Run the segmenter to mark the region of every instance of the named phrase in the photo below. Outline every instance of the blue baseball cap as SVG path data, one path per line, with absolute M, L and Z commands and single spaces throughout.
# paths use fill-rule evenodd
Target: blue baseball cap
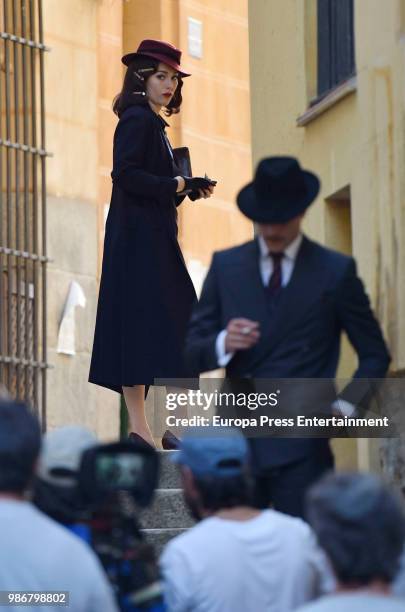
M 233 476 L 243 473 L 249 460 L 249 449 L 245 438 L 238 429 L 232 428 L 206 427 L 202 428 L 189 428 L 180 442 L 179 451 L 173 455 L 172 461 L 177 464 L 187 466 L 196 476 L 215 476 L 222 477 Z

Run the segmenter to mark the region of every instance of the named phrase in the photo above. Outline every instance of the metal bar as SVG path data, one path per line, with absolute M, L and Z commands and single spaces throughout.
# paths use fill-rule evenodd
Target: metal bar
M 31 401 L 33 407 L 42 418 L 42 426 L 46 429 L 46 385 L 47 349 L 46 345 L 47 327 L 46 309 L 47 289 L 46 266 L 51 259 L 47 257 L 46 176 L 46 157 L 53 155 L 45 149 L 45 114 L 44 51 L 51 50 L 43 42 L 43 15 L 42 0 L 3 0 L 4 26 L 0 36 L 0 44 L 4 45 L 4 77 L 0 71 L 0 101 L 5 100 L 5 107 L 0 115 L 1 132 L 0 137 L 0 376 L 17 396 Z M 17 325 L 15 334 L 13 326 L 15 313 Z
M 12 259 L 10 256 L 7 260 L 7 335 L 6 349 L 8 354 L 12 353 L 12 295 Z M 6 138 L 9 140 L 11 136 L 10 115 L 10 67 L 9 42 L 6 38 L 4 43 L 5 77 L 6 126 Z M 11 150 L 7 148 L 6 165 L 6 187 L 7 209 L 7 243 L 12 245 L 12 205 L 11 182 Z M 8 27 L 8 0 L 3 0 L 4 14 L 4 23 L 6 30 Z M 12 368 L 10 366 L 6 368 L 6 385 L 10 390 L 12 378 Z
M 0 363 L 4 363 L 24 366 L 29 367 L 37 368 L 43 370 L 53 368 L 49 364 L 42 362 L 37 362 L 32 360 L 28 360 L 7 355 L 2 355 L 0 358 Z
M 3 267 L 3 255 L 0 251 L 0 356 L 5 352 L 3 333 L 5 324 L 4 315 L 4 295 L 3 284 L 4 280 Z M 3 194 L 3 151 L 0 147 L 0 246 L 5 244 L 3 216 L 5 214 Z M 0 382 L 5 380 L 5 366 L 0 362 Z M 3 92 L 3 78 L 0 71 L 0 101 L 2 100 Z M 0 137 L 2 137 L 3 124 L 2 113 L 0 113 Z
M 0 145 L 2 146 L 20 150 L 26 152 L 34 154 L 41 156 L 47 156 L 52 157 L 54 154 L 43 149 L 34 147 L 28 145 L 15 142 L 5 139 L 0 139 Z
M 21 271 L 20 258 L 15 258 L 16 276 L 16 349 L 17 357 L 20 358 L 22 350 L 21 329 L 21 322 L 22 318 L 21 307 Z M 16 147 L 15 152 L 15 238 L 16 250 L 20 250 L 21 246 L 20 227 L 20 152 Z M 20 138 L 19 105 L 19 69 L 18 46 L 14 45 L 13 53 L 14 65 L 14 129 L 15 141 L 18 142 Z M 17 399 L 21 399 L 21 376 L 20 369 L 17 363 L 16 372 L 16 395 Z M 17 4 L 14 0 L 12 4 L 12 22 L 14 31 L 18 31 L 17 14 Z
M 46 258 L 47 248 L 47 226 L 46 203 L 46 162 L 45 157 L 40 156 L 41 172 L 41 206 L 42 228 L 42 256 Z M 42 283 L 42 362 L 47 363 L 47 272 L 45 262 L 41 261 Z M 45 141 L 46 137 L 45 126 L 45 94 L 44 71 L 44 56 L 43 49 L 39 49 L 40 71 L 40 102 L 41 124 L 41 149 L 45 151 Z M 47 424 L 46 383 L 46 369 L 42 371 L 42 417 L 41 421 L 43 430 L 46 431 Z M 39 39 L 41 45 L 43 45 L 43 29 L 42 6 L 42 0 L 38 0 L 38 17 Z
M 30 350 L 30 315 L 29 286 L 30 282 L 29 275 L 30 271 L 29 252 L 30 248 L 29 239 L 29 180 L 30 180 L 28 151 L 24 151 L 23 157 L 24 169 L 24 218 L 23 229 L 24 235 L 23 248 L 28 257 L 23 256 L 25 260 L 24 271 L 25 309 L 25 360 L 29 360 Z M 26 146 L 29 141 L 28 104 L 28 99 L 27 90 L 28 86 L 27 79 L 27 58 L 28 50 L 27 46 L 23 46 L 22 51 L 22 86 L 23 108 L 23 140 Z M 23 39 L 26 35 L 26 0 L 21 0 L 21 31 Z M 30 370 L 25 367 L 25 396 L 29 399 L 30 374 Z
M 37 165 L 37 160 L 34 156 L 32 159 L 32 173 L 33 181 L 32 185 L 33 193 L 33 206 L 32 210 L 33 214 L 32 231 L 32 249 L 34 253 L 38 253 L 38 188 Z M 34 299 L 33 300 L 33 350 L 34 362 L 38 362 L 38 346 L 39 324 L 38 299 L 39 292 L 38 271 L 38 265 L 34 260 L 33 269 Z M 36 68 L 36 48 L 30 47 L 31 57 L 31 130 L 31 140 L 32 146 L 37 147 L 36 110 L 36 76 L 35 72 Z M 35 40 L 35 13 L 34 0 L 29 0 L 29 16 L 30 38 Z M 39 412 L 38 372 L 35 368 L 33 372 L 34 378 L 33 384 L 34 390 L 34 409 Z
M 0 247 L 0 253 L 13 256 L 31 260 L 34 261 L 47 262 L 51 262 L 54 260 L 48 257 L 28 252 L 7 247 Z
M 39 50 L 48 52 L 51 51 L 51 48 L 45 45 L 32 40 L 25 37 L 20 37 L 14 34 L 9 33 L 4 31 L 0 33 L 0 38 L 24 45 L 25 46 L 35 49 L 39 49 Z

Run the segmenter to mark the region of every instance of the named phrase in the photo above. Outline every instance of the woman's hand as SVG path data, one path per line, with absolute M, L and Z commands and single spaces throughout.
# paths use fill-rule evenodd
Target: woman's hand
M 193 190 L 192 192 L 188 194 L 188 196 L 191 201 L 195 201 L 202 198 L 206 199 L 207 198 L 211 197 L 212 194 L 213 196 L 214 190 L 214 186 L 212 186 L 206 190 L 201 189 L 197 190 Z
M 204 198 L 205 199 L 209 198 L 213 195 L 214 191 L 214 186 L 209 186 L 208 189 L 200 189 L 198 190 L 199 196 L 200 198 Z
M 185 188 L 185 181 L 183 177 L 181 176 L 177 176 L 175 177 L 178 183 L 178 187 L 177 188 L 176 193 L 183 191 Z
M 193 177 L 183 176 L 185 183 L 185 190 L 195 191 L 200 189 L 204 191 L 208 190 L 210 186 L 215 186 L 216 182 L 211 180 L 207 177 Z
M 203 199 L 209 198 L 213 195 L 215 186 L 216 186 L 216 181 L 211 181 L 206 174 L 204 178 L 208 180 L 209 182 L 208 186 L 206 187 L 195 189 L 189 194 L 189 198 L 193 201 L 198 200 L 196 199 L 205 198 Z
M 193 201 L 201 198 L 205 199 L 211 197 L 214 192 L 214 187 L 216 186 L 216 182 L 211 180 L 207 177 L 187 177 L 177 176 L 176 179 L 178 183 L 177 193 L 184 191 L 190 190 L 189 194 L 189 198 Z

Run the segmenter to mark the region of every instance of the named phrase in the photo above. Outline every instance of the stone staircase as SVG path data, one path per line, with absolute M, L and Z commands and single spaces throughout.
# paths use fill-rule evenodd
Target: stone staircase
M 156 553 L 159 554 L 166 543 L 172 538 L 193 526 L 194 522 L 189 513 L 183 500 L 183 495 L 178 471 L 178 467 L 171 462 L 170 457 L 178 451 L 159 451 L 161 462 L 161 469 L 158 487 L 155 493 L 153 504 L 141 513 L 140 520 L 142 530 L 149 542 L 154 545 Z

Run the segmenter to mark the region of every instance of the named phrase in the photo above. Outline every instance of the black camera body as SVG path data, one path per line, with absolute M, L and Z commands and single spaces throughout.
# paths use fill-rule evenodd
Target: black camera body
M 83 453 L 78 477 L 78 485 L 83 497 L 91 505 L 98 505 L 117 493 L 125 490 L 138 506 L 145 507 L 151 503 L 158 480 L 159 468 L 159 458 L 157 453 L 153 448 L 141 447 L 132 441 L 98 445 L 87 450 Z

